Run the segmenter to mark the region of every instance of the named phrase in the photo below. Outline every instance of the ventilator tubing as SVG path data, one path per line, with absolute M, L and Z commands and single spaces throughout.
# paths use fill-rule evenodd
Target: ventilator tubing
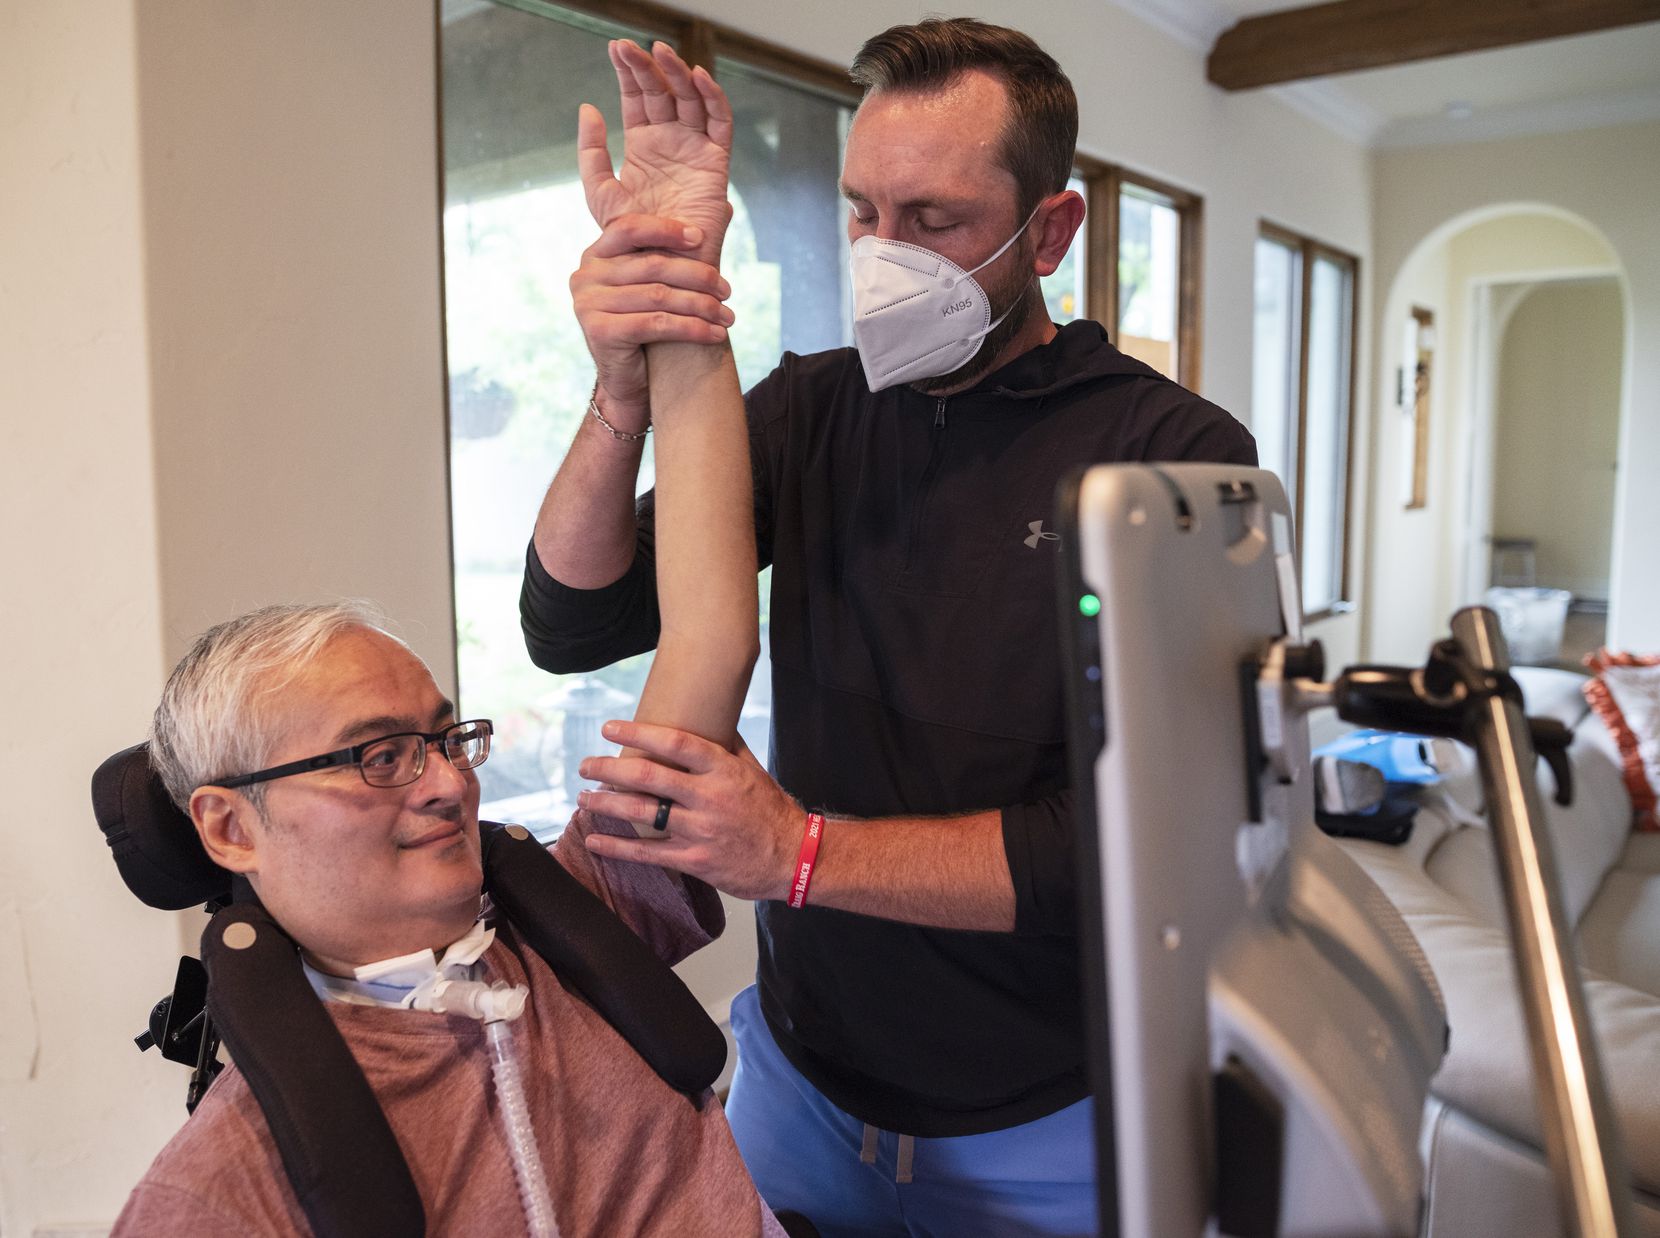
M 485 1025 L 492 1061 L 494 1084 L 530 1235 L 534 1238 L 559 1238 L 553 1206 L 536 1141 L 512 1039 L 511 1024 L 505 1020 L 494 1020 Z
M 528 994 L 526 986 L 440 978 L 436 974 L 412 991 L 407 1001 L 412 1008 L 442 1013 L 464 1014 L 483 1021 L 491 1057 L 493 1081 L 527 1224 L 531 1238 L 559 1238 L 553 1205 L 536 1140 L 512 1037 L 511 1024 L 524 1010 Z

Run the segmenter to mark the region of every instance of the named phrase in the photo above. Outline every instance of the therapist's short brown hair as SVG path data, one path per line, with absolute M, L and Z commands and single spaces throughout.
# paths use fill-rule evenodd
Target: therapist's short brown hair
M 925 92 L 944 88 L 962 73 L 978 69 L 1003 81 L 1010 103 L 1009 120 L 1001 141 L 1000 160 L 1016 181 L 1020 217 L 1025 218 L 1042 198 L 1065 189 L 1071 175 L 1078 131 L 1078 108 L 1074 89 L 1057 62 L 1026 34 L 969 18 L 930 18 L 916 24 L 895 26 L 865 42 L 853 62 L 849 76 L 868 95 L 875 91 Z

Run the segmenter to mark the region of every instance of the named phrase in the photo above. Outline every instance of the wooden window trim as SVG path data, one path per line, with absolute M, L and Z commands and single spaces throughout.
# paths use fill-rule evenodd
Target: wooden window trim
M 796 88 L 803 88 L 856 108 L 863 96 L 862 90 L 849 79 L 847 70 L 727 27 L 712 23 L 717 54 L 779 79 Z
M 1102 324 L 1111 336 L 1116 336 L 1117 256 L 1118 219 L 1116 209 L 1108 209 L 1108 203 L 1117 203 L 1113 165 L 1078 155 L 1073 166 L 1085 186 L 1086 214 L 1086 310 L 1089 316 Z
M 490 0 L 495 4 L 536 16 L 558 21 L 570 10 L 634 29 L 643 30 L 679 46 L 691 18 L 653 4 L 618 0 L 614 2 L 591 3 L 579 0 Z M 441 25 L 443 16 L 435 4 L 435 12 Z
M 1116 341 L 1119 304 L 1118 263 L 1119 197 L 1126 185 L 1142 189 L 1168 202 L 1179 216 L 1179 248 L 1177 326 L 1177 382 L 1195 392 L 1201 384 L 1203 232 L 1203 197 L 1193 192 L 1115 164 L 1080 155 L 1074 161 L 1075 172 L 1086 185 L 1086 283 L 1090 316 L 1103 324 Z
M 1304 622 L 1313 622 L 1353 612 L 1351 551 L 1354 515 L 1354 473 L 1361 261 L 1359 256 L 1266 220 L 1260 220 L 1258 236 L 1294 249 L 1299 261 L 1299 344 L 1297 409 L 1296 500 L 1293 512 L 1299 577 L 1303 560 L 1303 520 L 1306 492 L 1306 436 L 1308 409 L 1308 342 L 1310 331 L 1313 270 L 1316 259 L 1324 259 L 1346 269 L 1349 281 L 1347 384 L 1344 436 L 1344 490 L 1337 597 L 1328 606 L 1304 614 Z
M 1415 304 L 1409 308 L 1409 315 L 1416 323 L 1414 354 L 1402 360 L 1412 381 L 1414 432 L 1414 457 L 1412 463 L 1412 487 L 1404 510 L 1419 510 L 1428 507 L 1429 424 L 1432 416 L 1429 385 L 1433 377 L 1434 349 L 1430 350 L 1430 369 L 1425 375 L 1425 387 L 1420 396 L 1418 388 L 1418 373 L 1419 357 L 1424 351 L 1421 342 L 1426 331 L 1433 331 L 1435 319 L 1433 310 Z
M 1275 224 L 1269 221 L 1264 220 L 1259 223 L 1259 235 L 1263 237 L 1301 250 L 1303 246 L 1309 242 L 1307 238 L 1300 234 Z
M 1316 253 L 1347 267 L 1349 288 L 1349 334 L 1347 364 L 1347 384 L 1344 438 L 1344 514 L 1342 524 L 1342 549 L 1339 574 L 1339 593 L 1330 612 L 1345 613 L 1353 609 L 1352 570 L 1350 550 L 1352 543 L 1354 512 L 1354 473 L 1360 304 L 1361 261 L 1358 256 L 1327 246 L 1316 246 Z
M 1073 165 L 1086 186 L 1086 290 L 1089 312 L 1116 337 L 1118 285 L 1118 195 L 1126 184 L 1144 189 L 1170 202 L 1180 220 L 1177 331 L 1177 382 L 1196 392 L 1201 384 L 1203 229 L 1203 198 L 1194 192 L 1124 167 L 1079 154 Z M 652 0 L 494 0 L 506 6 L 557 19 L 559 9 L 572 10 L 656 35 L 675 46 L 690 64 L 701 64 L 718 77 L 717 62 L 724 57 L 782 81 L 856 107 L 864 92 L 850 81 L 845 68 L 760 38 L 720 22 L 705 20 Z
M 856 106 L 863 92 L 848 79 L 847 69 L 752 35 L 724 23 L 697 18 L 681 10 L 649 0 L 550 0 L 549 7 L 575 9 L 624 25 L 655 32 L 674 45 L 690 65 L 702 65 L 714 75 L 718 58 L 728 58 L 786 79 L 792 85 L 804 87 Z M 522 0 L 497 0 L 518 7 Z

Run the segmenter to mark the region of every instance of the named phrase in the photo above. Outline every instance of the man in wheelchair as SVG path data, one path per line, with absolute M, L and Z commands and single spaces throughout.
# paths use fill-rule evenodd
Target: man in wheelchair
M 536 1233 L 548 1207 L 562 1233 L 782 1234 L 749 1180 L 706 1078 L 694 1094 L 684 1078 L 709 1064 L 647 1060 L 686 1053 L 674 1026 L 641 1029 L 655 1005 L 691 999 L 665 967 L 721 931 L 719 897 L 660 868 L 599 861 L 581 843 L 599 820 L 579 811 L 554 852 L 561 865 L 653 947 L 663 973 L 630 992 L 578 992 L 530 944 L 535 934 L 500 914 L 503 901 L 567 903 L 579 895 L 536 873 L 536 887 L 496 878 L 481 908 L 487 849 L 538 845 L 479 822 L 476 768 L 489 755 L 490 723 L 457 719 L 424 664 L 359 606 L 267 607 L 202 635 L 171 676 L 151 729 L 150 758 L 173 800 L 188 811 L 204 852 L 268 918 L 216 918 L 203 943 L 216 991 L 209 1004 L 236 1053 L 234 998 L 251 989 L 252 1018 L 281 1017 L 283 958 L 308 981 L 386 1118 L 431 1232 Z M 261 1046 L 256 1036 L 214 1085 L 132 1193 L 116 1233 L 284 1233 L 323 1229 L 286 1171 L 279 1133 L 300 1106 L 327 1107 L 344 1086 L 326 1081 L 321 1100 L 270 1078 L 312 1060 L 314 1045 Z M 230 973 L 258 953 L 262 937 L 278 946 L 271 974 L 246 982 Z M 393 1201 L 365 1170 L 359 1181 L 370 1217 Z M 603 956 L 591 923 L 553 926 Z M 516 1067 L 511 1098 L 491 1060 L 505 1053 Z M 514 1119 L 530 1135 L 515 1147 Z
M 153 906 L 218 906 L 203 938 L 208 1013 L 234 1059 L 139 1184 L 117 1224 L 116 1233 L 785 1235 L 752 1186 L 711 1088 L 725 1059 L 725 1040 L 668 965 L 718 934 L 724 921 L 714 890 L 656 865 L 603 860 L 584 845 L 589 833 L 641 829 L 578 811 L 552 856 L 520 827 L 480 823 L 477 766 L 489 755 L 490 722 L 457 718 L 422 661 L 359 608 L 339 605 L 258 610 L 203 634 L 170 677 L 149 743 L 111 758 L 93 779 L 98 816 L 130 887 Z M 748 438 L 732 353 L 723 330 L 647 347 L 660 516 L 655 574 L 664 635 L 635 716 L 737 751 L 736 719 L 759 644 Z M 673 94 L 679 110 L 671 133 L 702 171 L 705 260 L 719 261 L 732 114 L 719 86 L 662 46 L 651 56 L 630 44 L 612 55 L 624 99 Z M 658 203 L 677 170 L 636 156 L 654 121 L 629 113 L 622 180 L 614 178 L 593 113 L 584 132 L 583 177 L 597 220 Z M 639 452 L 643 435 L 594 432 L 582 450 Z M 665 798 L 645 813 L 662 838 L 676 835 Z

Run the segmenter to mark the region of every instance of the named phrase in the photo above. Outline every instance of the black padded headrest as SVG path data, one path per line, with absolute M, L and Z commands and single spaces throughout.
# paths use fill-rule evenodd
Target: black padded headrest
M 192 820 L 174 803 L 150 764 L 147 744 L 142 743 L 116 753 L 100 765 L 92 777 L 92 797 L 95 815 L 127 887 L 143 902 L 158 909 L 178 910 L 229 897 L 231 874 L 213 863 L 202 848 Z

